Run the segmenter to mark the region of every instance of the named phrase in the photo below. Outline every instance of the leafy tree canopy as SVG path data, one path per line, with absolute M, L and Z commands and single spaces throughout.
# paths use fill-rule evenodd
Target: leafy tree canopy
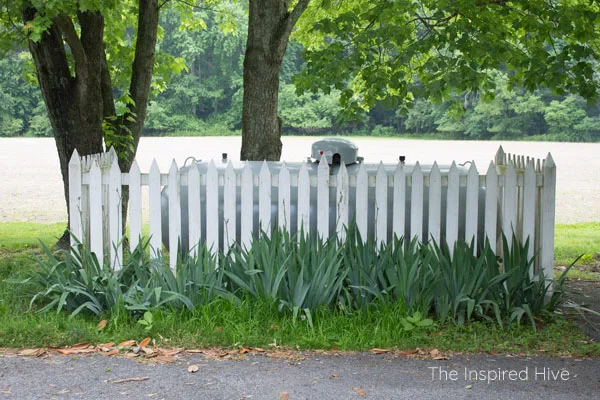
M 455 90 L 493 96 L 495 83 L 492 71 L 500 69 L 508 72 L 509 88 L 519 85 L 530 91 L 540 86 L 546 86 L 557 94 L 576 93 L 591 101 L 598 99 L 598 78 L 592 67 L 600 55 L 598 29 L 600 22 L 600 9 L 597 2 L 586 0 L 481 0 L 406 0 L 366 2 L 361 0 L 324 0 L 311 2 L 304 18 L 300 21 L 296 37 L 307 49 L 304 55 L 306 66 L 295 80 L 299 91 L 342 90 L 341 102 L 352 115 L 360 108 L 370 109 L 380 100 L 392 106 L 401 106 L 406 113 L 409 104 L 419 97 L 442 100 Z

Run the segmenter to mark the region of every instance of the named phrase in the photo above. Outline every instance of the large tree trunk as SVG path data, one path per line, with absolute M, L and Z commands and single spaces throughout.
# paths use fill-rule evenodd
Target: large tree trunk
M 291 32 L 298 19 L 307 7 L 309 0 L 299 0 L 293 10 L 289 12 L 289 1 L 281 0 L 249 0 L 249 11 L 248 36 L 244 64 L 244 90 L 242 120 L 242 139 L 241 160 L 265 160 L 278 161 L 281 155 L 281 131 L 282 123 L 277 114 L 280 66 L 282 62 Z
M 81 29 L 81 40 L 74 41 L 77 35 L 71 20 L 65 17 L 57 17 L 48 31 L 43 34 L 41 40 L 37 42 L 29 41 L 29 46 L 36 68 L 37 77 L 46 106 L 53 131 L 59 159 L 67 208 L 69 204 L 69 193 L 68 162 L 75 148 L 81 156 L 102 152 L 103 148 L 103 139 L 102 126 L 103 110 L 100 85 L 101 81 L 99 58 L 101 54 L 97 42 L 102 47 L 104 23 L 102 16 L 96 13 L 79 13 L 78 18 Z M 75 76 L 70 72 L 63 40 L 63 35 L 71 48 L 75 62 Z M 23 13 L 25 21 L 34 20 L 36 13 L 36 9 L 25 9 Z M 59 241 L 60 246 L 68 243 L 68 231 Z

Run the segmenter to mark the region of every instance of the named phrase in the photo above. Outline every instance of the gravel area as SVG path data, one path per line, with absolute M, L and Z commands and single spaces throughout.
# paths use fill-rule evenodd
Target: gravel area
M 473 141 L 427 141 L 423 140 L 350 138 L 359 146 L 359 154 L 364 157 L 366 162 L 397 162 L 399 155 L 406 155 L 408 163 L 420 162 L 427 165 L 436 160 L 441 164 L 447 164 L 454 160 L 461 162 L 474 160 L 481 171 L 486 169 L 500 145 L 508 152 L 543 158 L 548 152 L 552 153 L 558 168 L 557 187 L 557 223 L 594 222 L 600 220 L 600 143 L 577 143 Z M 29 221 L 47 223 L 67 221 L 58 158 L 53 138 L 0 138 L 0 165 L 3 176 L 0 192 L 0 222 L 15 221 Z M 238 159 L 241 145 L 241 137 L 179 137 L 175 138 L 142 138 L 138 151 L 138 162 L 142 171 L 147 173 L 154 157 L 162 171 L 167 171 L 173 158 L 181 166 L 189 155 L 202 159 L 220 159 L 223 152 L 227 152 L 232 159 Z M 310 147 L 315 137 L 284 137 L 282 160 L 299 161 L 310 155 Z

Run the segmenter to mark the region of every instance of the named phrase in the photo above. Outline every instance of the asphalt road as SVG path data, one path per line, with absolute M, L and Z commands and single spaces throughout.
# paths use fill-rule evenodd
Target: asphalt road
M 183 355 L 171 364 L 153 364 L 132 359 L 98 356 L 53 356 L 37 358 L 14 356 L 0 357 L 0 399 L 241 399 L 285 399 L 287 392 L 290 400 L 303 399 L 501 399 L 600 399 L 600 359 L 586 359 L 494 356 L 490 355 L 453 355 L 450 360 L 418 360 L 386 355 L 360 353 L 340 356 L 311 354 L 300 360 L 274 359 L 257 354 L 238 360 L 205 359 L 202 355 Z M 198 371 L 194 373 L 187 372 L 190 365 L 198 365 Z M 473 376 L 479 375 L 480 381 L 465 377 L 465 372 Z M 145 380 L 128 380 L 138 378 Z

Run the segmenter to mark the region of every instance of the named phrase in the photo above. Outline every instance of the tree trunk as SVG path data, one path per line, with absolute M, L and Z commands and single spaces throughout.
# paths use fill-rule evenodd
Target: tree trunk
M 298 19 L 307 7 L 309 0 L 299 0 L 293 10 L 289 12 L 289 1 L 277 0 L 249 0 L 249 11 L 248 36 L 244 64 L 244 90 L 242 120 L 242 139 L 241 160 L 265 160 L 276 161 L 280 159 L 282 146 L 281 139 L 282 122 L 277 113 L 280 68 L 291 32 Z
M 38 42 L 29 41 L 29 46 L 36 68 L 37 77 L 46 106 L 53 131 L 59 159 L 67 210 L 69 206 L 69 190 L 68 163 L 73 152 L 76 148 L 80 155 L 86 155 L 102 152 L 103 148 L 101 82 L 97 41 L 102 44 L 104 23 L 102 16 L 96 13 L 80 13 L 78 17 L 81 28 L 81 40 L 76 44 L 72 41 L 70 45 L 75 61 L 75 77 L 71 74 L 63 41 L 63 36 L 73 40 L 75 31 L 71 21 L 57 17 L 49 29 Z M 24 10 L 23 14 L 25 21 L 34 20 L 37 10 L 29 8 Z M 65 232 L 58 245 L 68 244 L 68 232 Z

